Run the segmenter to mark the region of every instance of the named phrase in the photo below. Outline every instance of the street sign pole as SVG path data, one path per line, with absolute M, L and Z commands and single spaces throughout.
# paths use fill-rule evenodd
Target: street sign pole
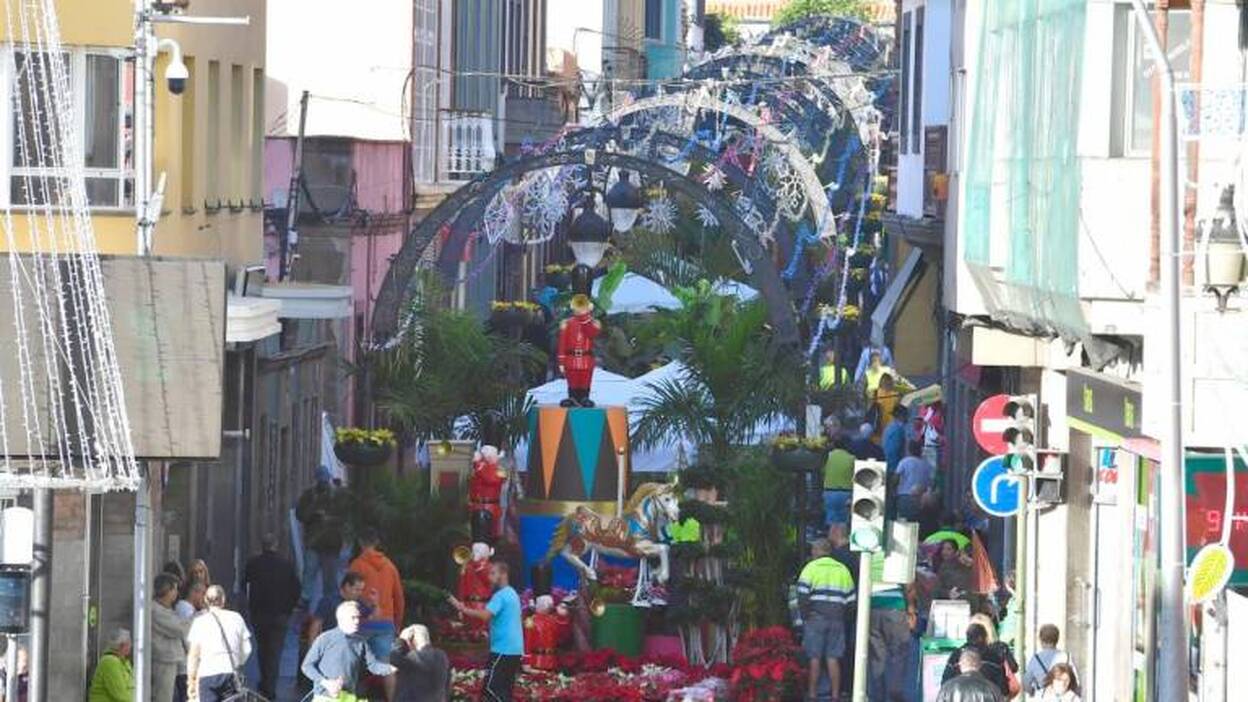
M 1012 596 L 1017 598 L 1016 646 L 1017 660 L 1028 661 L 1026 649 L 1026 623 L 1027 619 L 1026 608 L 1028 548 L 1028 507 L 1029 477 L 1024 473 L 1017 476 L 1017 481 L 1019 496 L 1019 507 L 1016 517 L 1016 525 L 1015 588 Z

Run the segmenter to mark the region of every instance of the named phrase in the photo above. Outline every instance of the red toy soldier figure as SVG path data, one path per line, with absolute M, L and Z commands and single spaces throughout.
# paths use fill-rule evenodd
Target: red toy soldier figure
M 557 358 L 561 371 L 567 379 L 568 397 L 560 405 L 564 407 L 593 407 L 594 403 L 590 399 L 590 390 L 595 362 L 593 352 L 594 340 L 601 330 L 601 323 L 592 317 L 593 304 L 585 294 L 577 294 L 572 297 L 571 305 L 573 316 L 561 323 L 557 349 Z
M 456 597 L 469 609 L 484 609 L 493 593 L 493 587 L 490 581 L 491 560 L 494 550 L 487 543 L 472 543 L 470 554 L 467 561 L 462 563 L 457 585 Z M 473 618 L 466 618 L 467 627 L 484 629 L 486 625 L 484 621 Z
M 498 538 L 502 533 L 503 524 L 502 519 L 501 496 L 506 480 L 506 473 L 500 465 L 502 454 L 495 446 L 484 445 L 474 456 L 472 471 L 468 480 L 468 511 L 470 519 L 478 512 L 484 511 L 491 515 L 489 539 Z M 481 540 L 482 536 L 474 534 L 473 539 Z
M 525 623 L 525 649 L 529 654 L 528 664 L 535 669 L 544 670 L 555 670 L 558 666 L 558 649 L 565 644 L 571 632 L 571 617 L 566 607 L 562 602 L 556 610 L 551 595 L 541 595 L 536 599 L 534 615 Z

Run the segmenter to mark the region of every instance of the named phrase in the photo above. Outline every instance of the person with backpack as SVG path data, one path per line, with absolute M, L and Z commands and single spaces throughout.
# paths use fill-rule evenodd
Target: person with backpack
M 981 662 L 979 672 L 1001 692 L 1003 699 L 1009 692 L 1007 665 L 1012 664 L 1012 655 L 1004 645 L 994 645 L 990 640 L 988 630 L 981 623 L 972 623 L 966 629 L 966 642 L 963 646 L 951 653 L 942 677 L 942 684 L 956 677 L 961 673 L 960 662 L 961 654 L 966 650 L 972 650 L 978 654 Z
M 1062 664 L 1070 665 L 1069 655 L 1058 647 L 1060 636 L 1060 630 L 1055 624 L 1045 624 L 1040 627 L 1038 634 L 1040 649 L 1028 659 L 1022 682 L 1024 690 L 1030 695 L 1036 695 L 1045 685 L 1050 672 L 1055 665 Z

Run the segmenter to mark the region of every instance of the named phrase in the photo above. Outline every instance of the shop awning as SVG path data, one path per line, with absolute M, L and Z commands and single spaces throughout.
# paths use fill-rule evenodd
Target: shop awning
M 278 317 L 281 305 L 278 301 L 259 298 L 227 295 L 226 343 L 245 343 L 258 341 L 269 336 L 280 333 L 281 327 Z
M 917 279 L 922 261 L 922 251 L 916 248 L 912 250 L 894 276 L 883 296 L 871 316 L 872 325 L 871 339 L 874 344 L 885 344 L 885 332 L 902 307 L 907 292 Z
M 264 285 L 260 295 L 267 299 L 280 301 L 281 307 L 278 317 L 292 319 L 340 319 L 352 317 L 352 289 L 348 286 L 343 286 L 308 283 L 280 283 Z

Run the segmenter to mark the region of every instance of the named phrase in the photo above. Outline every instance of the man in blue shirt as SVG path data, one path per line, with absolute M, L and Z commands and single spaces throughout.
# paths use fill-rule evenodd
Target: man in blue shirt
M 894 411 L 892 421 L 884 428 L 882 436 L 882 446 L 887 467 L 890 477 L 906 453 L 907 433 L 907 424 L 909 417 L 909 410 L 903 405 L 898 405 Z
M 489 702 L 511 702 L 514 683 L 520 668 L 524 651 L 521 606 L 519 596 L 509 583 L 509 567 L 505 562 L 493 561 L 490 576 L 494 592 L 485 609 L 469 609 L 453 596 L 448 596 L 448 600 L 461 614 L 488 622 L 490 629 L 490 656 L 484 690 L 483 699 Z
M 391 676 L 395 671 L 391 665 L 376 658 L 367 644 L 367 640 L 359 634 L 362 617 L 359 603 L 344 600 L 336 609 L 336 627 L 318 636 L 301 662 L 301 672 L 314 683 L 313 698 L 316 702 L 337 699 L 342 692 L 356 694 L 360 692 L 357 686 L 362 673 L 365 669 L 379 676 Z

